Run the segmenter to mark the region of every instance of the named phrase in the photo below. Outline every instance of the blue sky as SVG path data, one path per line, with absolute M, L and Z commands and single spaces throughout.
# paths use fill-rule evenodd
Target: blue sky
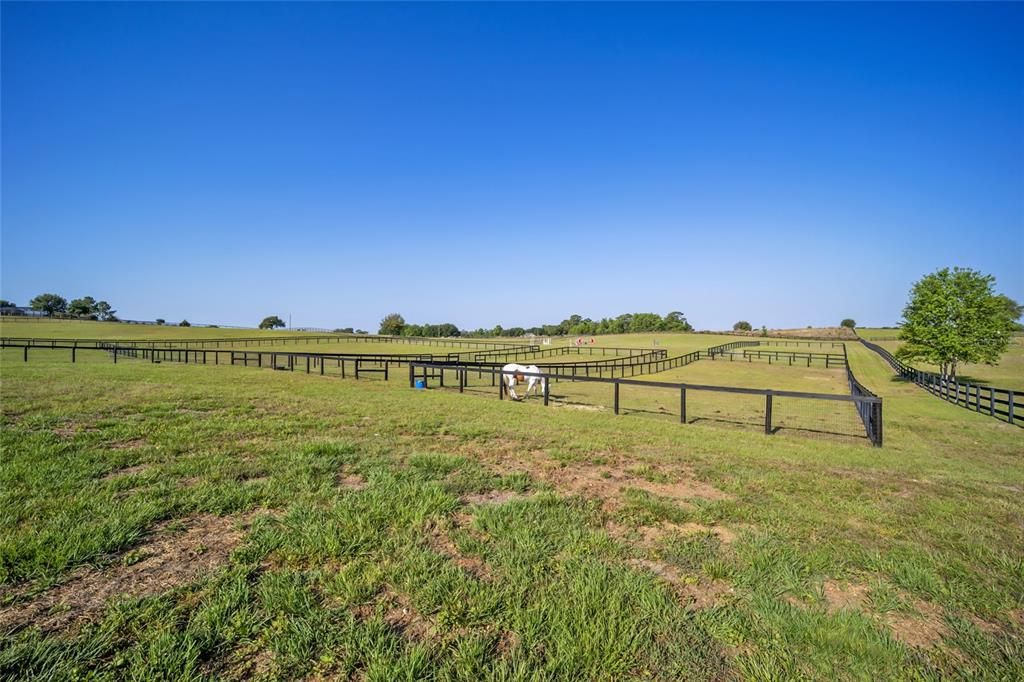
M 291 315 L 295 326 L 375 328 L 382 315 L 397 310 L 409 321 L 451 321 L 465 328 L 553 323 L 575 313 L 596 318 L 625 312 L 682 310 L 697 328 L 726 328 L 740 318 L 774 327 L 834 324 L 847 315 L 867 326 L 896 323 L 912 281 L 942 266 L 965 265 L 996 275 L 1000 291 L 1024 301 L 1024 6 L 1017 4 L 207 4 L 2 3 L 2 296 L 21 304 L 42 291 L 109 299 L 122 317 L 253 325 L 267 314 Z

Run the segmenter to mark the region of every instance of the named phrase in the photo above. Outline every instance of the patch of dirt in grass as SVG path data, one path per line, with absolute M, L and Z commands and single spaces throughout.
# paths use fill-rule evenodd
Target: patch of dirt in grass
M 100 570 L 85 568 L 74 571 L 68 581 L 43 593 L 36 598 L 0 610 L 0 631 L 19 629 L 34 624 L 44 631 L 74 627 L 99 615 L 111 598 L 137 598 L 159 594 L 192 581 L 226 563 L 232 550 L 244 539 L 245 531 L 237 527 L 241 521 L 246 527 L 256 513 L 250 513 L 239 517 L 220 517 L 207 514 L 159 524 L 146 540 L 121 556 L 121 562 Z M 185 524 L 184 532 L 174 531 L 169 527 Z
M 737 534 L 734 530 L 721 526 L 711 526 L 695 523 L 678 524 L 669 522 L 663 522 L 655 526 L 642 526 L 631 528 L 610 521 L 605 527 L 609 534 L 618 539 L 624 539 L 634 532 L 638 535 L 642 546 L 651 547 L 657 544 L 666 537 L 673 534 L 688 535 L 702 533 L 713 533 L 724 546 L 736 540 Z
M 105 444 L 105 449 L 115 450 L 134 449 L 142 447 L 147 444 L 145 438 L 134 438 L 129 440 L 117 441 Z
M 120 469 L 115 470 L 104 475 L 101 480 L 106 481 L 114 480 L 146 472 L 151 468 L 149 464 L 140 464 Z
M 483 493 L 469 494 L 461 496 L 460 499 L 463 503 L 472 505 L 495 504 L 501 504 L 514 499 L 519 499 L 525 497 L 520 493 L 509 490 L 492 490 Z
M 269 676 L 274 660 L 274 656 L 271 650 L 263 648 L 254 651 L 249 648 L 241 648 L 232 652 L 224 659 L 216 659 L 205 663 L 201 668 L 202 672 L 214 679 L 237 680 L 263 679 Z
M 365 478 L 359 474 L 351 473 L 345 474 L 343 473 L 338 475 L 338 486 L 345 489 L 358 491 L 363 489 L 367 486 L 367 482 Z
M 497 654 L 501 657 L 505 657 L 521 645 L 521 638 L 516 632 L 509 630 L 503 630 L 497 639 L 496 650 Z
M 432 632 L 436 631 L 436 624 L 430 619 L 419 613 L 413 606 L 408 596 L 389 587 L 385 587 L 382 591 L 377 594 L 373 601 L 355 607 L 354 612 L 357 618 L 361 620 L 367 620 L 383 609 L 383 619 L 391 629 L 401 634 L 408 639 L 416 641 L 422 641 Z
M 591 405 L 571 403 L 555 403 L 555 407 L 585 411 L 606 411 L 605 407 L 601 405 Z
M 85 432 L 96 431 L 95 427 L 84 425 L 71 423 L 58 426 L 52 429 L 53 433 L 61 438 L 70 439 L 79 434 Z
M 685 576 L 674 567 L 663 562 L 646 559 L 632 559 L 629 563 L 634 566 L 650 572 L 671 585 L 674 590 L 684 602 L 696 609 L 703 609 L 716 605 L 729 595 L 734 594 L 734 589 L 724 581 L 716 580 L 712 581 Z
M 939 607 L 917 599 L 914 603 L 916 614 L 889 612 L 882 617 L 882 621 L 887 625 L 896 639 L 911 647 L 928 648 L 938 645 L 944 637 L 948 635 L 949 631 L 943 619 L 942 611 Z
M 972 614 L 968 617 L 976 627 L 983 632 L 990 635 L 997 634 L 1003 631 L 1003 627 L 996 623 L 984 619 L 978 616 Z
M 178 488 L 190 488 L 196 486 L 204 479 L 200 476 L 192 476 L 190 477 L 183 478 L 178 481 Z
M 432 524 L 427 529 L 427 536 L 430 547 L 436 552 L 450 558 L 455 564 L 468 573 L 481 580 L 489 582 L 494 578 L 490 568 L 482 559 L 464 555 L 457 547 L 445 528 Z
M 867 601 L 869 589 L 867 585 L 852 583 L 842 583 L 830 580 L 826 580 L 823 585 L 823 590 L 829 612 L 833 612 L 841 610 L 861 610 Z
M 730 499 L 729 495 L 708 484 L 687 476 L 668 483 L 656 483 L 628 473 L 620 468 L 586 465 L 551 469 L 541 474 L 540 478 L 545 479 L 560 491 L 572 494 L 582 494 L 607 500 L 617 500 L 625 488 L 637 488 L 658 496 L 684 501 L 691 498 L 701 498 L 711 500 Z

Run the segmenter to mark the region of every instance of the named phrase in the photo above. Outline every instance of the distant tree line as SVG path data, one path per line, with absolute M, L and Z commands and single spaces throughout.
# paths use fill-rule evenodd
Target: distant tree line
M 93 296 L 86 296 L 69 301 L 60 295 L 49 293 L 43 293 L 33 298 L 29 303 L 30 309 L 44 314 L 49 317 L 59 316 L 93 320 L 112 321 L 117 321 L 116 312 L 108 302 L 103 300 L 97 301 Z M 14 307 L 14 303 L 7 301 L 0 301 L 3 307 Z
M 505 327 L 498 325 L 489 329 L 461 330 L 453 323 L 431 324 L 407 324 L 399 313 L 391 313 L 381 320 L 379 333 L 388 335 L 446 337 L 460 336 L 473 337 L 517 337 L 529 334 L 540 336 L 585 335 L 653 332 L 692 331 L 693 327 L 687 321 L 682 312 L 673 311 L 663 317 L 656 313 L 629 313 L 610 318 L 595 320 L 574 314 L 557 324 L 546 324 L 527 328 L 521 327 Z

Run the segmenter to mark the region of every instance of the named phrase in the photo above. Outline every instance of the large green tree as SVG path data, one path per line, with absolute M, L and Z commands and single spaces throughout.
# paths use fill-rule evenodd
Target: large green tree
M 29 305 L 32 310 L 43 312 L 49 316 L 56 314 L 65 312 L 67 308 L 67 300 L 59 295 L 49 293 L 45 293 L 37 296 L 31 300 Z
M 86 296 L 81 298 L 72 300 L 68 305 L 67 310 L 68 313 L 79 317 L 94 317 L 96 314 L 96 302 L 94 298 L 90 296 Z
M 399 313 L 392 313 L 383 318 L 380 324 L 379 334 L 386 335 L 401 335 L 405 324 L 404 318 Z
M 117 321 L 116 310 L 113 310 L 111 304 L 104 300 L 100 300 L 94 306 L 94 310 L 100 320 L 109 321 Z
M 906 361 L 922 360 L 937 365 L 943 375 L 955 378 L 958 366 L 964 363 L 995 364 L 1008 348 L 1013 321 L 1006 297 L 994 293 L 994 277 L 968 268 L 944 268 L 924 277 L 914 284 L 904 311 L 900 337 L 904 342 L 896 354 L 899 359 Z
M 259 329 L 269 329 L 282 328 L 286 326 L 283 320 L 277 315 L 265 317 L 259 324 Z

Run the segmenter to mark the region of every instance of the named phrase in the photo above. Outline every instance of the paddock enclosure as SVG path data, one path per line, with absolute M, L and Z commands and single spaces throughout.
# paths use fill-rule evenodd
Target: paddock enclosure
M 678 345 L 648 348 L 585 342 L 543 346 L 524 341 L 510 342 L 474 339 L 432 339 L 321 334 L 267 336 L 190 339 L 121 339 L 41 337 L 2 337 L 0 344 L 8 353 L 20 350 L 23 362 L 39 352 L 62 353 L 75 364 L 83 352 L 103 353 L 113 360 L 251 367 L 342 378 L 391 380 L 398 369 L 407 368 L 410 388 L 420 374 L 428 387 L 484 395 L 500 385 L 499 368 L 510 362 L 535 364 L 551 382 L 543 405 L 608 412 L 614 415 L 674 419 L 681 423 L 736 428 L 763 428 L 764 433 L 866 440 L 877 447 L 882 445 L 882 401 L 867 390 L 853 390 L 857 383 L 849 369 L 843 343 L 831 342 L 736 340 L 676 355 Z

